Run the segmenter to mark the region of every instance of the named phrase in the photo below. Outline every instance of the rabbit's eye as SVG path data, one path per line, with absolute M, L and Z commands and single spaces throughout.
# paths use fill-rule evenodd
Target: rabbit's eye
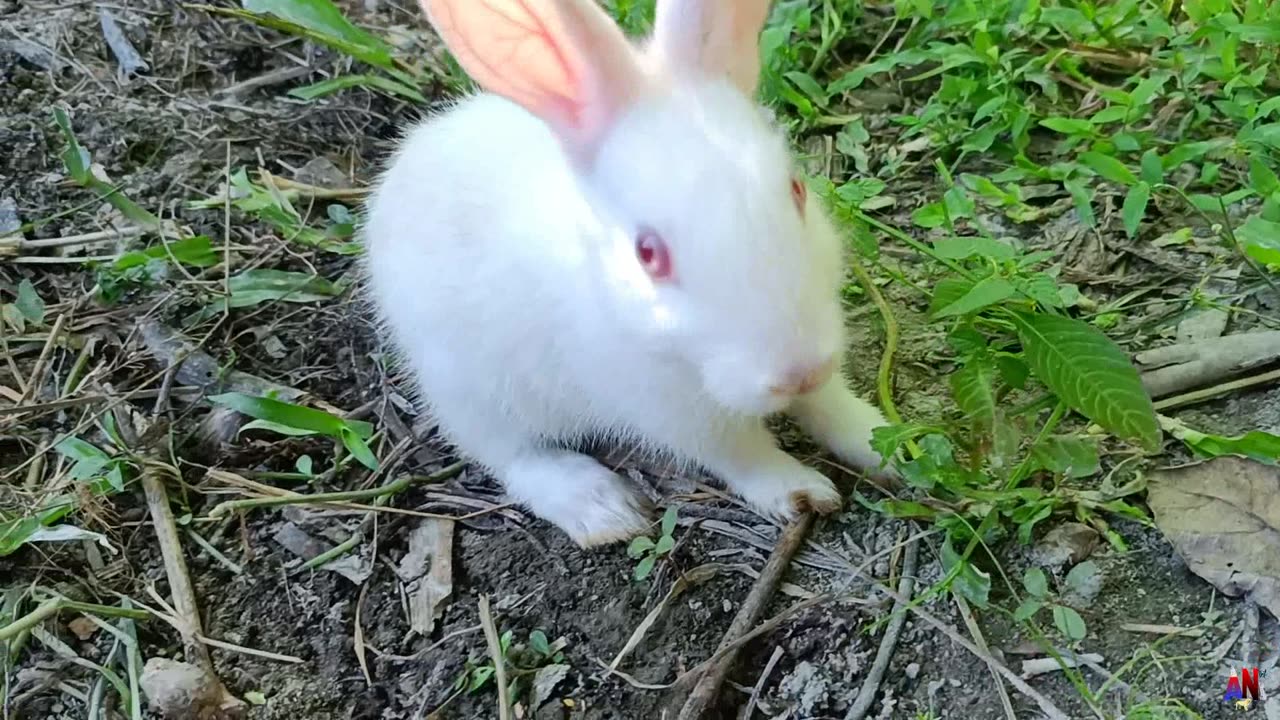
M 795 203 L 797 210 L 803 214 L 806 202 L 807 194 L 807 189 L 802 179 L 797 175 L 793 175 L 791 179 L 791 193 L 794 204 Z
M 672 269 L 670 254 L 666 244 L 658 234 L 651 230 L 645 229 L 638 234 L 635 245 L 637 258 L 648 275 L 656 280 L 663 280 L 670 277 Z

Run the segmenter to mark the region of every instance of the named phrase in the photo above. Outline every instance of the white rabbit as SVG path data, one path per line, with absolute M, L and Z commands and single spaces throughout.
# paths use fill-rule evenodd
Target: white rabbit
M 763 418 L 784 409 L 845 462 L 874 472 L 882 460 L 869 444 L 872 428 L 886 423 L 880 411 L 851 392 L 842 371 L 845 337 L 839 293 L 843 275 L 841 244 L 819 201 L 809 196 L 793 165 L 785 135 L 768 122 L 753 97 L 759 71 L 757 38 L 769 11 L 769 0 L 658 0 L 653 37 L 637 49 L 592 0 L 420 0 L 427 16 L 465 70 L 485 90 L 420 123 L 408 134 L 371 197 L 364 226 L 369 286 L 386 329 L 415 377 L 424 408 L 463 455 L 480 463 L 502 482 L 511 498 L 562 529 L 583 548 L 629 538 L 649 526 L 649 509 L 625 479 L 573 447 L 588 438 L 624 442 L 709 471 L 757 510 L 782 521 L 802 511 L 835 512 L 843 500 L 828 478 L 779 449 Z

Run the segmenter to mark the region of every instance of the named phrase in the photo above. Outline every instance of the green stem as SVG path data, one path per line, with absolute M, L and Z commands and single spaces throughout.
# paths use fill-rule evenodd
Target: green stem
M 143 620 L 150 618 L 150 612 L 74 601 L 59 597 L 53 597 L 40 604 L 35 610 L 5 626 L 0 628 L 0 641 L 7 640 L 35 627 L 44 621 L 56 615 L 63 610 L 70 610 L 76 612 Z
M 345 554 L 357 546 L 361 541 L 363 536 L 361 532 L 357 532 L 352 534 L 349 538 L 342 543 L 310 559 L 300 566 L 300 569 L 310 569 L 320 567 L 326 564 L 332 560 Z
M 256 498 L 228 501 L 215 506 L 209 513 L 209 518 L 218 518 L 234 510 L 302 504 L 319 504 L 358 501 L 396 494 L 406 489 L 417 481 L 438 482 L 455 476 L 460 473 L 465 464 L 460 461 L 424 478 L 408 475 L 385 485 L 373 489 L 309 494 L 301 494 L 262 498 Z

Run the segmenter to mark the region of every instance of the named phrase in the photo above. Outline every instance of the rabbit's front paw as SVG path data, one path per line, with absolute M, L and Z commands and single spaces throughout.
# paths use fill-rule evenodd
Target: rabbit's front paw
M 831 481 L 820 473 L 797 462 L 794 467 L 778 474 L 752 478 L 749 482 L 735 484 L 733 489 L 749 504 L 762 514 L 781 521 L 787 521 L 802 513 L 813 512 L 823 515 L 833 513 L 842 507 L 843 499 Z
M 625 479 L 588 456 L 568 452 L 546 454 L 525 459 L 509 468 L 504 480 L 513 498 L 527 506 L 532 513 L 560 528 L 580 547 L 587 548 L 627 540 L 647 530 L 651 522 L 647 506 Z

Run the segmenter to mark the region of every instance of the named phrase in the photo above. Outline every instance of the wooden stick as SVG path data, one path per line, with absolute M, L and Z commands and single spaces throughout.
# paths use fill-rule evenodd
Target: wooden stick
M 485 594 L 481 594 L 479 598 L 479 610 L 480 620 L 488 646 L 489 653 L 495 669 L 494 678 L 497 685 L 500 720 L 510 720 L 510 704 L 505 667 L 505 660 L 497 630 L 490 608 L 489 597 Z
M 784 529 L 773 551 L 756 581 L 725 634 L 719 648 L 724 649 L 750 630 L 757 623 L 774 594 L 779 583 L 792 558 L 803 543 L 814 521 L 813 513 L 805 513 L 794 520 Z M 736 648 L 726 653 L 713 665 L 704 671 L 680 711 L 677 720 L 700 720 L 713 702 L 738 653 Z
M 188 661 L 202 668 L 216 687 L 222 710 L 242 710 L 245 704 L 229 692 L 217 674 L 207 647 L 200 639 L 203 635 L 199 611 L 164 482 L 164 473 L 177 474 L 171 467 L 157 462 L 147 462 L 142 469 L 141 479 L 163 559 L 178 626 Z

